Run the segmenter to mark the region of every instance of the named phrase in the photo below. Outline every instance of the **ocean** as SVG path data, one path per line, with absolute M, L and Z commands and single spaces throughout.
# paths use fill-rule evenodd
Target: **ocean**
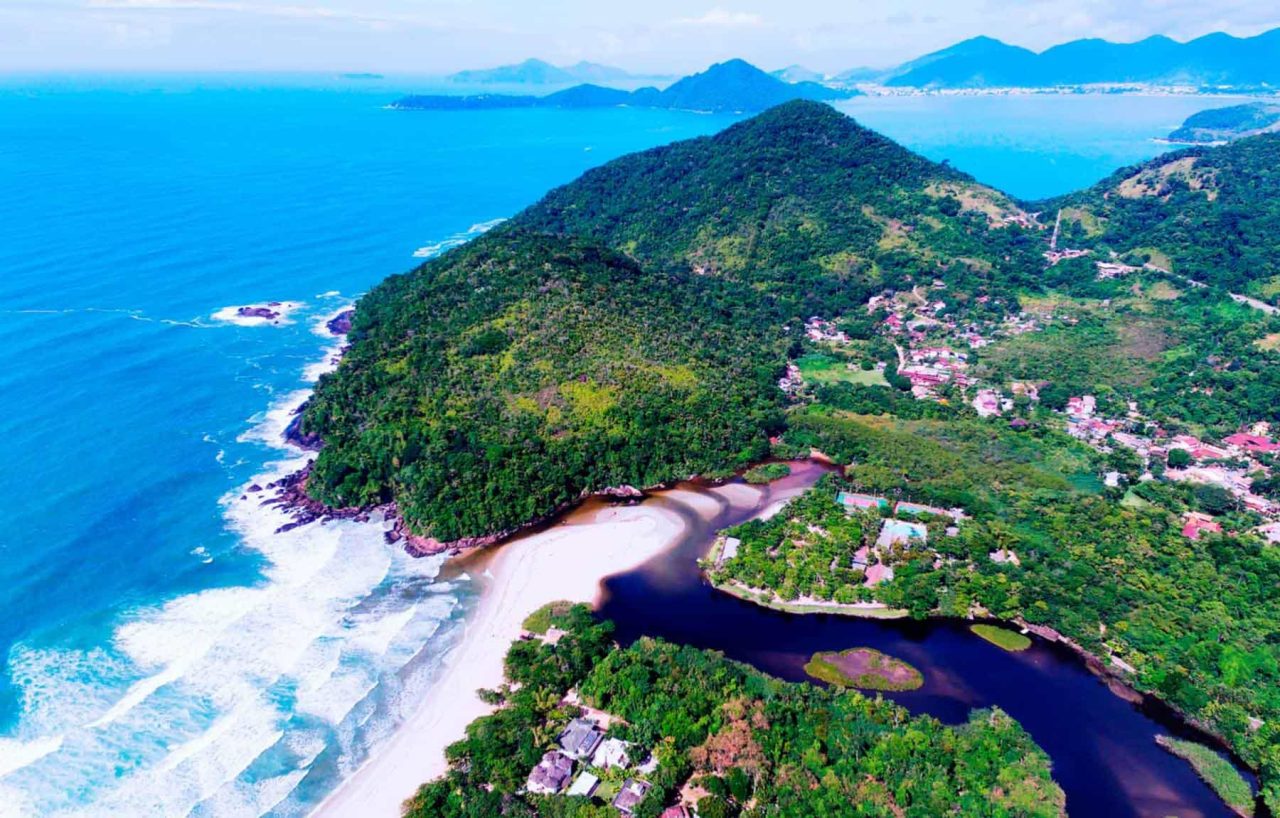
M 0 816 L 304 816 L 420 701 L 476 598 L 469 578 L 439 581 L 439 560 L 413 560 L 384 542 L 377 525 L 325 524 L 274 534 L 282 519 L 245 490 L 297 468 L 303 455 L 282 446 L 278 433 L 334 351 L 322 322 L 383 278 L 470 238 L 591 167 L 624 153 L 719 130 L 737 117 L 628 109 L 580 111 L 394 112 L 383 107 L 400 93 L 425 90 L 418 81 L 346 81 L 325 77 L 0 77 L 0 384 L 7 408 L 0 415 L 0 551 Z M 1167 148 L 1152 141 L 1210 102 L 1178 97 L 856 99 L 842 108 L 915 149 L 1028 198 L 1065 192 Z M 281 323 L 247 327 L 213 317 L 225 308 L 274 300 L 302 303 Z

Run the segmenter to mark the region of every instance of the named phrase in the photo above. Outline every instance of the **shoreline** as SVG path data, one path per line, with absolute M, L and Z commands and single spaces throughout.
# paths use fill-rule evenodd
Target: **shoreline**
M 499 687 L 504 681 L 503 661 L 510 646 L 522 635 L 524 618 L 547 603 L 559 600 L 596 604 L 600 598 L 604 578 L 631 570 L 671 549 L 688 530 L 680 516 L 655 504 L 583 508 L 546 530 L 511 540 L 490 550 L 466 555 L 467 570 L 485 578 L 480 600 L 465 628 L 461 643 L 443 658 L 444 670 L 425 692 L 422 705 L 384 743 L 373 749 L 368 760 L 309 814 L 315 818 L 363 818 L 400 815 L 400 806 L 424 784 L 446 772 L 445 748 L 465 735 L 465 726 L 495 709 L 479 700 L 477 689 Z

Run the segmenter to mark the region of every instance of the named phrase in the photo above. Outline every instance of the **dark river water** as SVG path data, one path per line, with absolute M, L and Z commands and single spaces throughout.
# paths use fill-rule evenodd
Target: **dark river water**
M 718 530 L 743 521 L 818 480 L 822 467 L 793 463 L 793 475 L 760 491 L 744 486 L 715 489 L 686 485 L 648 500 L 681 515 L 689 530 L 674 549 L 633 571 L 607 579 L 601 615 L 614 621 L 624 644 L 646 635 L 717 651 L 791 682 L 808 680 L 802 668 L 813 652 L 869 646 L 905 660 L 923 671 L 925 683 L 918 691 L 885 694 L 914 713 L 930 714 L 947 723 L 962 723 L 973 708 L 998 706 L 1017 719 L 1052 758 L 1054 777 L 1066 791 L 1068 812 L 1074 816 L 1140 816 L 1150 818 L 1234 815 L 1184 762 L 1156 745 L 1155 736 L 1167 734 L 1213 743 L 1156 701 L 1135 705 L 1112 693 L 1069 648 L 1037 638 L 1030 650 L 1009 653 L 969 633 L 967 622 L 952 620 L 879 620 L 820 614 L 795 615 L 765 609 L 715 590 L 702 577 L 695 560 L 705 555 Z

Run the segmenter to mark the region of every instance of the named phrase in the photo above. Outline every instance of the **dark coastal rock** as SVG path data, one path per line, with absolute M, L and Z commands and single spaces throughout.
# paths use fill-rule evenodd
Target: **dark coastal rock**
M 365 522 L 369 520 L 372 509 L 358 508 L 331 508 L 306 494 L 306 482 L 315 461 L 311 461 L 301 470 L 268 484 L 266 488 L 276 493 L 261 502 L 261 506 L 276 506 L 288 513 L 292 519 L 276 529 L 276 533 L 284 533 L 314 522 L 326 520 L 349 520 Z M 395 513 L 388 507 L 388 514 Z
M 451 555 L 455 555 L 463 551 L 492 546 L 509 536 L 511 532 L 507 532 L 479 537 L 472 537 L 446 542 L 437 539 L 410 534 L 401 529 L 400 533 L 403 537 L 406 552 L 415 557 L 424 557 L 447 553 Z
M 270 320 L 275 320 L 280 317 L 280 313 L 270 308 L 272 306 L 279 306 L 278 302 L 273 302 L 268 306 L 242 306 L 237 309 L 237 315 L 241 317 L 252 318 L 260 318 Z
M 636 500 L 643 499 L 646 494 L 642 490 L 630 485 L 622 485 L 615 487 L 608 487 L 597 492 L 597 496 L 608 498 L 623 500 Z
M 308 400 L 296 409 L 293 418 L 287 426 L 284 432 L 284 439 L 289 443 L 308 451 L 319 451 L 323 446 L 323 439 L 317 434 L 304 432 L 301 427 L 303 415 L 309 403 Z
M 327 329 L 333 336 L 344 336 L 350 333 L 354 314 L 354 309 L 349 309 L 340 313 L 325 324 Z

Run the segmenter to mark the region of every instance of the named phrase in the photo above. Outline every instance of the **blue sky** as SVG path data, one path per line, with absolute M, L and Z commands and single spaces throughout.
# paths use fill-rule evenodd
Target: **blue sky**
M 438 73 L 539 57 L 561 64 L 587 59 L 641 71 L 683 73 L 737 55 L 770 69 L 796 63 L 828 72 L 863 65 L 889 65 L 980 33 L 1037 49 L 1070 39 L 1093 36 L 1129 42 L 1156 33 L 1186 39 L 1220 29 L 1243 37 L 1280 25 L 1280 7 L 1275 0 L 916 0 L 788 0 L 784 2 L 669 0 L 618 3 L 614 0 L 0 0 L 0 70 L 96 69 L 247 70 L 324 70 Z

